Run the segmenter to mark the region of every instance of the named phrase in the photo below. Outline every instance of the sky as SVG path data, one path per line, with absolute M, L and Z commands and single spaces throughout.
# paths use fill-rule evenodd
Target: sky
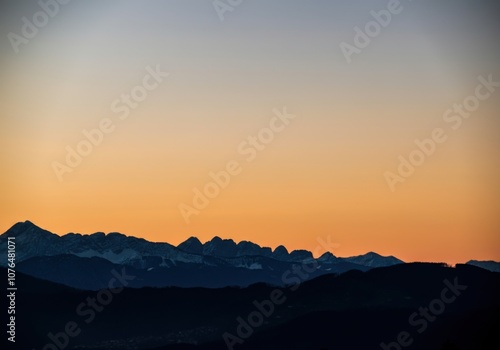
M 349 256 L 374 251 L 409 261 L 465 262 L 471 259 L 500 261 L 500 187 L 500 156 L 499 137 L 500 87 L 476 87 L 486 80 L 500 82 L 500 49 L 498 41 L 500 5 L 494 0 L 401 0 L 397 8 L 391 1 L 264 0 L 228 1 L 175 0 L 169 1 L 73 1 L 48 8 L 52 16 L 36 14 L 42 9 L 38 3 L 1 0 L 0 5 L 0 144 L 1 173 L 0 232 L 4 232 L 16 222 L 28 220 L 56 234 L 116 231 L 158 242 L 180 243 L 192 235 L 205 242 L 215 236 L 255 242 L 264 246 L 314 250 L 320 239 L 335 242 L 334 255 Z M 384 26 L 371 24 L 372 36 L 365 34 L 376 13 L 387 13 L 389 7 L 394 10 Z M 472 103 L 471 112 L 446 111 L 466 102 Z M 83 131 L 99 130 L 92 145 Z M 413 154 L 413 171 L 401 166 L 401 156 L 407 163 Z M 420 152 L 415 140 L 428 145 L 429 155 Z M 210 173 L 222 176 L 214 186 Z M 123 95 L 135 96 L 128 106 Z M 484 98 L 473 100 L 478 88 Z M 365 40 L 354 37 L 364 30 Z M 27 25 L 23 18 L 40 26 Z M 79 149 L 85 156 L 72 155 Z

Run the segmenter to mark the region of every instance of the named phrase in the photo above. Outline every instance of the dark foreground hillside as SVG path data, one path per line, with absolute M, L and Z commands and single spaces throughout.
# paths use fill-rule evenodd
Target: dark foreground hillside
M 407 349 L 462 349 L 499 349 L 500 311 L 500 274 L 462 264 L 453 269 L 436 264 L 404 264 L 371 270 L 367 272 L 351 271 L 340 276 L 326 275 L 301 284 L 282 289 L 262 284 L 254 285 L 247 288 L 192 289 L 172 288 L 115 289 L 111 292 L 79 291 L 20 274 L 17 277 L 16 343 L 7 343 L 2 349 L 165 349 L 227 349 L 226 340 L 235 349 L 383 349 L 381 342 L 390 350 Z M 3 309 L 8 308 L 3 297 Z

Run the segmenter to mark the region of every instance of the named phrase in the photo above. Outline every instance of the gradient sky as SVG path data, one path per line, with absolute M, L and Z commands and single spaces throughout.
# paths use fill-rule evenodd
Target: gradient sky
M 28 220 L 55 233 L 110 231 L 176 244 L 193 235 L 205 241 L 216 235 L 275 247 L 282 243 L 290 249 L 315 249 L 319 237 L 339 243 L 332 252 L 340 257 L 374 251 L 406 260 L 462 262 L 472 259 L 500 261 L 500 203 L 499 90 L 454 131 L 442 119 L 444 111 L 474 92 L 478 76 L 491 74 L 500 82 L 499 2 L 482 0 L 402 1 L 403 11 L 348 65 L 339 47 L 340 42 L 353 43 L 355 25 L 362 27 L 372 19 L 369 11 L 385 9 L 388 1 L 336 1 L 246 0 L 220 21 L 211 1 L 178 0 L 174 1 L 74 1 L 61 7 L 59 13 L 16 55 L 7 37 L 8 32 L 20 33 L 23 15 L 30 18 L 39 8 L 36 2 L 0 1 L 0 158 L 2 162 L 0 231 L 5 232 L 14 222 Z M 397 170 L 399 154 L 407 157 L 415 148 L 414 139 L 428 138 L 436 126 L 445 129 L 449 138 L 392 194 L 382 174 Z M 230 159 L 240 161 L 243 171 L 187 225 L 178 209 L 179 203 L 191 203 L 194 188 L 201 188 L 209 181 L 208 172 L 222 170 Z M 82 130 L 95 128 L 104 117 L 112 118 L 116 129 L 60 183 L 50 164 L 64 161 L 67 146 L 75 147 L 83 139 Z M 159 66 L 171 75 L 123 122 L 110 110 L 111 102 L 141 82 L 147 66 Z M 274 109 L 284 107 L 297 118 L 249 164 L 237 151 L 239 143 L 269 124 Z

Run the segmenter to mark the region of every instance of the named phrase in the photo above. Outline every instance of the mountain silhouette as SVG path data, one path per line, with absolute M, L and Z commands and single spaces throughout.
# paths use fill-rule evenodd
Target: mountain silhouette
M 0 237 L 1 254 L 7 251 L 7 237 L 15 237 L 16 247 L 17 322 L 18 342 L 1 347 L 8 349 L 120 349 L 159 350 L 192 349 L 196 350 L 221 349 L 403 349 L 398 342 L 411 339 L 411 349 L 439 350 L 448 349 L 497 349 L 500 343 L 496 334 L 500 323 L 500 273 L 494 272 L 499 263 L 472 261 L 452 267 L 442 263 L 406 263 L 392 256 L 385 257 L 373 252 L 358 256 L 342 258 L 327 252 L 316 258 L 307 250 L 288 251 L 283 244 L 273 249 L 247 241 L 237 242 L 216 237 L 204 243 L 192 236 L 177 246 L 166 243 L 156 243 L 119 233 L 69 234 L 59 236 L 26 221 L 14 225 Z M 82 332 L 71 338 L 64 333 L 69 321 Z M 0 270 L 6 276 L 7 257 L 3 255 Z M 4 309 L 8 309 L 8 299 L 3 297 Z
M 290 252 L 282 245 L 273 250 L 269 247 L 262 247 L 250 241 L 242 241 L 237 243 L 230 239 L 223 239 L 217 236 L 204 243 L 194 236 L 176 246 L 166 243 L 156 243 L 115 232 L 107 234 L 100 232 L 88 235 L 73 233 L 59 236 L 41 228 L 29 221 L 16 223 L 0 237 L 0 246 L 3 252 L 7 251 L 7 237 L 16 237 L 16 242 L 18 270 L 30 275 L 76 288 L 97 290 L 105 287 L 110 271 L 125 266 L 133 270 L 138 277 L 133 283 L 135 288 L 176 286 L 183 287 L 203 287 L 218 288 L 228 286 L 245 286 L 260 282 L 281 286 L 286 284 L 285 272 L 305 263 L 316 264 L 315 270 L 309 273 L 306 280 L 325 274 L 340 273 L 354 269 L 364 271 L 376 267 L 404 263 L 393 257 L 385 257 L 372 253 L 362 256 L 347 258 L 338 258 L 328 251 L 316 260 L 308 250 L 295 250 Z M 0 261 L 0 266 L 6 266 L 7 259 Z

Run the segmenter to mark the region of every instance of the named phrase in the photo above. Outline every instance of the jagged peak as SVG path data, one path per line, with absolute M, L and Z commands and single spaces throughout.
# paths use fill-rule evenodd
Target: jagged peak
M 190 237 L 184 241 L 179 244 L 179 246 L 182 244 L 187 243 L 194 244 L 192 243 L 198 244 L 202 244 L 200 240 L 196 237 L 194 236 L 192 236 Z
M 79 237 L 84 236 L 80 233 L 75 233 L 71 232 L 61 237 L 73 236 L 77 236 Z
M 106 235 L 106 236 L 111 237 L 128 238 L 128 236 L 119 232 L 111 232 L 107 234 Z M 135 238 L 134 236 L 133 238 Z
M 308 254 L 306 255 L 313 254 L 310 251 L 302 249 L 299 249 L 291 251 L 291 254 Z
M 1 236 L 7 235 L 8 236 L 17 236 L 27 231 L 34 232 L 41 234 L 50 235 L 54 235 L 54 234 L 48 231 L 43 229 L 32 222 L 28 220 L 27 220 L 23 222 L 18 222 L 16 223 L 12 226 L 3 234 Z
M 40 227 L 36 225 L 32 222 L 28 220 L 23 221 L 25 222 L 18 222 L 13 225 L 9 230 L 16 229 L 22 229 L 24 230 L 30 228 L 34 228 L 41 229 Z
M 331 259 L 336 259 L 336 256 L 330 252 L 326 252 L 319 257 L 320 260 Z
M 383 256 L 375 252 L 371 251 L 370 251 L 365 254 L 362 255 L 367 256 L 372 256 L 381 257 Z
M 291 252 L 290 253 L 290 258 L 294 259 L 295 260 L 300 259 L 298 260 L 315 259 L 310 251 L 299 249 L 301 250 L 294 250 Z
M 89 236 L 96 238 L 103 238 L 107 235 L 103 232 L 96 232 L 90 235 Z
M 389 258 L 401 261 L 403 261 L 399 259 L 392 255 L 386 255 L 388 256 L 382 255 L 381 254 L 371 251 L 361 256 L 375 257 L 380 258 Z
M 224 239 L 218 236 L 214 236 L 213 238 L 205 243 L 205 245 L 210 244 L 210 245 L 224 243 L 228 243 L 232 245 L 236 245 L 235 241 L 231 239 Z
M 183 251 L 194 254 L 201 254 L 203 249 L 203 245 L 199 239 L 196 237 L 192 236 L 187 239 L 179 244 L 177 248 Z
M 282 253 L 289 254 L 288 250 L 287 249 L 287 248 L 282 245 L 280 245 L 274 249 L 273 253 L 280 253 L 280 254 Z
M 259 245 L 253 242 L 244 240 L 242 241 L 241 241 L 236 245 L 241 246 L 255 246 L 261 248 Z

